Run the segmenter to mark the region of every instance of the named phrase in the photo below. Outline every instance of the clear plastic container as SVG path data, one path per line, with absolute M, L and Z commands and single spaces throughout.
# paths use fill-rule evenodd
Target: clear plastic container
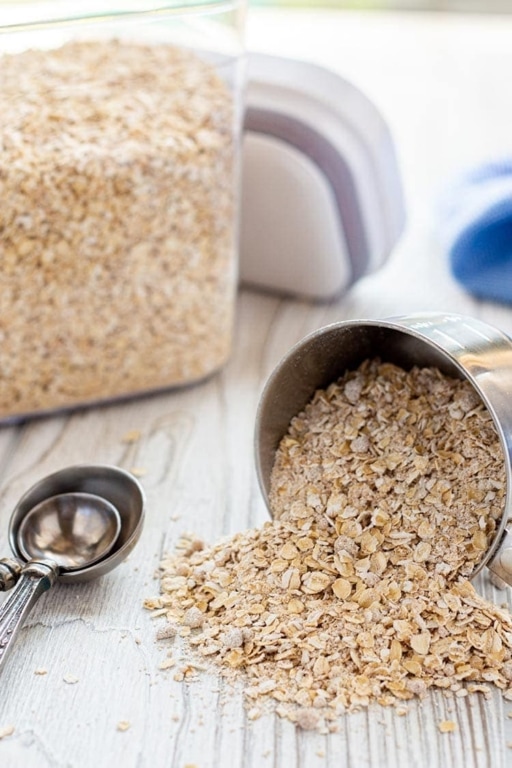
M 242 43 L 244 0 L 188 2 L 126 2 L 76 2 L 19 2 L 0 5 L 0 420 L 198 382 L 221 367 L 230 354 L 237 278 L 237 221 L 243 68 Z

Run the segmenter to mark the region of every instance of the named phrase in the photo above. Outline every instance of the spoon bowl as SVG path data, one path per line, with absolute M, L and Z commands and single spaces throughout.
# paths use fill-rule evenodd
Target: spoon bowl
M 53 497 L 69 494 L 74 495 L 85 494 L 97 497 L 116 508 L 120 521 L 120 530 L 111 547 L 92 563 L 60 568 L 59 582 L 64 583 L 84 582 L 106 574 L 128 556 L 136 544 L 142 531 L 144 516 L 144 494 L 138 481 L 129 473 L 117 467 L 105 465 L 79 465 L 63 469 L 47 476 L 30 488 L 21 498 L 12 513 L 9 526 L 9 541 L 14 554 L 25 563 L 34 556 L 22 547 L 20 532 L 23 526 L 27 526 L 31 515 L 39 504 L 46 503 Z M 41 549 L 38 557 L 54 559 L 50 553 Z
M 63 493 L 43 500 L 28 512 L 21 522 L 17 534 L 17 540 L 20 551 L 26 559 L 51 559 L 61 568 L 69 571 L 91 566 L 106 556 L 113 546 L 121 530 L 121 519 L 119 513 L 113 504 L 99 496 L 87 493 Z

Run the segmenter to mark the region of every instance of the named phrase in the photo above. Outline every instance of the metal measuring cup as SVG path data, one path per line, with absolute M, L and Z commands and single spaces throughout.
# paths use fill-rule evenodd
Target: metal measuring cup
M 472 575 L 485 567 L 512 586 L 512 535 L 507 529 L 508 518 L 512 511 L 512 340 L 498 329 L 473 318 L 453 314 L 429 313 L 379 320 L 360 320 L 339 322 L 320 329 L 307 336 L 292 348 L 273 371 L 263 391 L 257 411 L 255 437 L 256 466 L 261 489 L 268 507 L 270 478 L 276 450 L 293 417 L 303 410 L 317 389 L 328 386 L 348 370 L 354 370 L 366 359 L 377 357 L 406 369 L 416 366 L 438 368 L 445 374 L 467 379 L 474 388 L 492 416 L 503 449 L 507 484 L 504 510 L 493 541 Z

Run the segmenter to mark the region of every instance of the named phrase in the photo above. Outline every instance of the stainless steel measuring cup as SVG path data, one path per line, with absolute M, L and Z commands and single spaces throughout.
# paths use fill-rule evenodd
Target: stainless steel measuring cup
M 484 566 L 512 586 L 512 535 L 507 529 L 507 521 L 512 512 L 512 340 L 501 331 L 473 318 L 452 314 L 430 313 L 379 320 L 359 320 L 336 323 L 317 330 L 295 345 L 281 361 L 269 378 L 261 396 L 256 419 L 255 444 L 257 473 L 262 491 L 268 506 L 269 483 L 276 450 L 291 421 L 307 404 L 317 389 L 326 387 L 347 371 L 355 369 L 366 359 L 377 357 L 405 368 L 435 366 L 446 374 L 467 379 L 477 392 L 492 416 L 503 449 L 507 485 L 504 510 L 496 535 L 475 573 Z

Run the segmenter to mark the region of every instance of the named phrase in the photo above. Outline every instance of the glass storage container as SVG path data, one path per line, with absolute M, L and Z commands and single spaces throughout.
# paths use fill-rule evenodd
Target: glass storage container
M 22 2 L 0 4 L 0 416 L 2 420 L 196 382 L 220 368 L 230 354 L 237 275 L 237 219 L 243 68 L 242 42 L 243 0 L 84 2 Z

